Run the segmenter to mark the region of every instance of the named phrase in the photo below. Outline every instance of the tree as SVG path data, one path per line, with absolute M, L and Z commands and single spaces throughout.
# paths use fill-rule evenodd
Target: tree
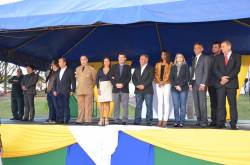
M 7 82 L 9 78 L 14 72 L 18 67 L 17 65 L 11 64 L 7 62 L 0 61 L 0 84 L 3 83 L 4 83 L 4 91 L 6 94 L 7 88 Z

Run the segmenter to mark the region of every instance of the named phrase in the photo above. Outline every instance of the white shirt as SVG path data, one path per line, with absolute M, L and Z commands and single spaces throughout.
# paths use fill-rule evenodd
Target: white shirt
M 198 55 L 196 55 L 196 61 L 194 69 L 195 69 L 199 59 L 202 54 L 201 53 Z M 195 74 L 195 70 L 194 73 L 194 75 L 192 79 L 192 80 L 196 80 Z
M 146 63 L 144 66 L 141 66 L 141 76 L 142 74 L 145 69 L 147 65 Z
M 232 51 L 230 51 L 227 55 L 226 54 L 228 61 L 232 53 Z
M 65 68 L 61 68 L 60 71 L 59 76 L 60 80 L 60 82 L 62 78 L 64 73 L 67 68 L 68 67 L 63 67 Z

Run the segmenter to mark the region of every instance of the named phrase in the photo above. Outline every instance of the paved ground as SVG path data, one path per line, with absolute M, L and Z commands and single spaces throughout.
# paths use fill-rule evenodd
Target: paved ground
M 36 121 L 32 122 L 16 121 L 7 119 L 1 119 L 1 124 L 31 124 L 36 125 L 34 124 L 41 125 L 50 125 L 52 124 L 45 123 L 46 118 L 35 118 L 35 120 Z M 239 130 L 250 130 L 250 120 L 241 120 L 238 122 L 238 126 Z M 193 120 L 187 120 L 185 125 L 183 129 L 194 128 L 198 128 L 195 125 L 195 121 Z M 170 128 L 175 128 L 173 127 L 174 121 L 172 120 L 170 120 L 168 123 L 167 127 Z M 92 124 L 97 126 L 98 119 L 94 119 Z M 72 119 L 69 124 L 70 125 L 74 125 L 74 123 L 75 119 Z M 157 125 L 157 120 L 154 120 L 153 123 L 153 125 Z M 129 120 L 128 124 L 133 124 L 133 120 Z M 225 129 L 229 129 L 229 124 L 227 124 Z M 110 124 L 113 124 L 113 120 L 110 120 Z M 145 121 L 144 122 L 143 120 L 142 125 L 145 125 Z M 87 126 L 83 124 L 82 126 Z

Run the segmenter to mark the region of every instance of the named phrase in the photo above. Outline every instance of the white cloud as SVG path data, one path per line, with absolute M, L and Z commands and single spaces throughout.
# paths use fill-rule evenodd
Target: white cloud
M 14 3 L 16 3 L 24 0 L 0 0 L 0 5 L 4 5 Z

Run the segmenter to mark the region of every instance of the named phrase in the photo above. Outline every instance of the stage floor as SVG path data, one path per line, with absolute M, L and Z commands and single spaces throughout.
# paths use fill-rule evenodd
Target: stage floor
M 35 121 L 33 122 L 27 122 L 16 120 L 4 119 L 0 119 L 0 123 L 3 124 L 34 124 L 43 125 L 47 125 L 49 124 L 44 121 L 47 119 L 43 118 L 35 118 Z M 250 130 L 250 120 L 239 120 L 237 125 L 239 130 Z M 177 128 L 180 129 L 197 128 L 195 125 L 195 120 L 186 120 L 185 126 L 182 128 Z M 170 119 L 168 123 L 167 128 L 174 128 L 176 127 L 173 127 L 174 121 L 175 120 Z M 70 123 L 66 125 L 74 126 L 75 119 L 71 119 Z M 98 123 L 98 119 L 94 119 L 92 125 L 94 126 L 98 126 L 97 123 Z M 129 120 L 127 124 L 128 125 L 133 125 L 133 120 Z M 153 126 L 157 126 L 157 120 L 154 120 L 153 122 Z M 114 124 L 113 120 L 110 120 L 110 125 L 114 125 Z M 228 127 L 223 129 L 229 129 L 229 123 L 228 124 L 227 122 L 226 127 Z M 145 125 L 145 121 L 142 121 L 142 125 Z M 80 126 L 88 126 L 83 124 L 83 125 Z M 206 128 L 204 129 L 210 129 L 208 128 L 210 127 Z M 50 124 L 48 125 L 52 125 L 54 124 Z

